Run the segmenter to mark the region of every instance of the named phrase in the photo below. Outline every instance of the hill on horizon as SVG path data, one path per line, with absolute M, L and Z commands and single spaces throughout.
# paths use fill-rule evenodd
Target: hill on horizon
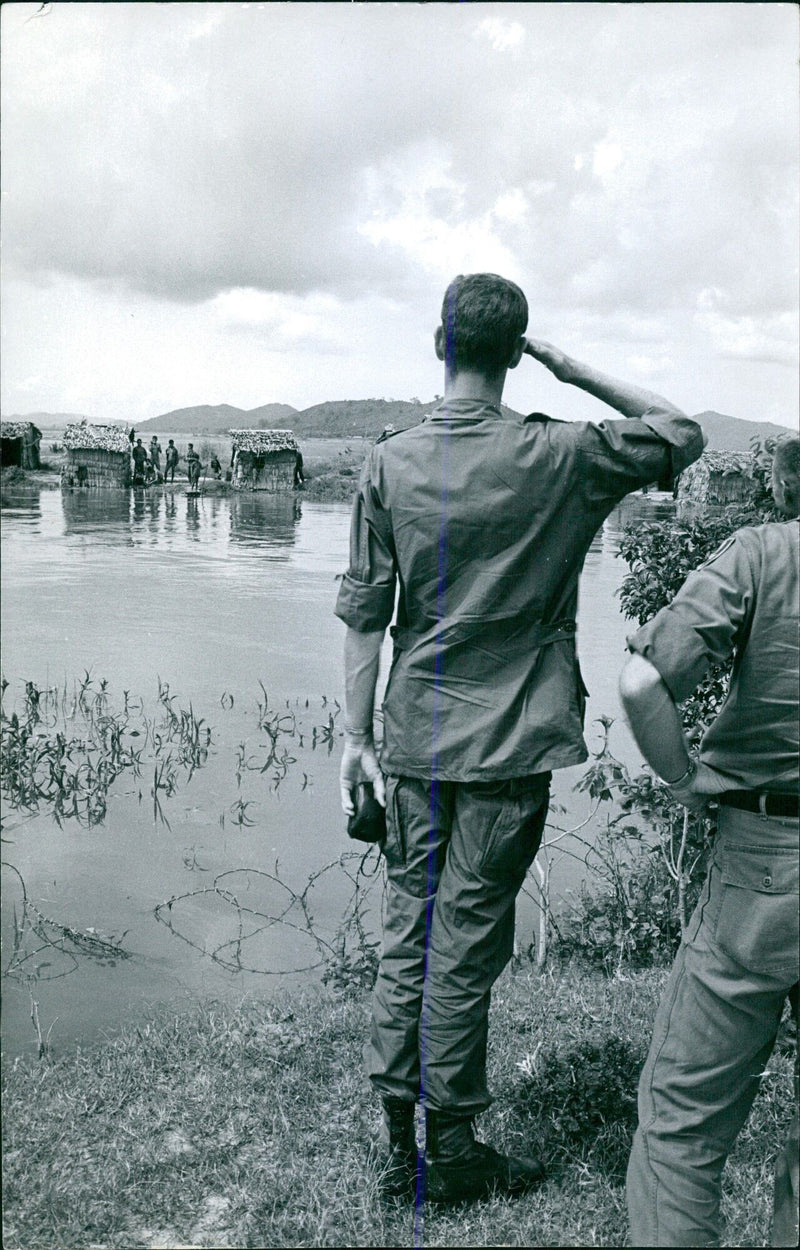
M 137 432 L 153 431 L 196 435 L 225 433 L 229 428 L 291 428 L 299 438 L 341 438 L 354 437 L 377 438 L 389 424 L 400 430 L 416 425 L 434 409 L 439 401 L 374 399 L 325 401 L 300 411 L 287 404 L 273 403 L 246 410 L 229 404 L 195 406 L 174 410 L 141 422 L 136 426 Z M 693 416 L 707 433 L 709 449 L 745 453 L 750 452 L 750 439 L 787 436 L 797 432 L 788 427 L 771 422 L 755 422 L 709 410 Z M 57 429 L 81 420 L 95 421 L 84 414 L 36 412 L 6 416 L 4 420 L 31 421 L 43 429 Z M 523 415 L 503 406 L 506 413 L 517 418 Z M 107 418 L 100 422 L 118 424 L 118 420 Z
M 289 418 L 294 416 L 296 410 L 289 405 L 274 403 L 262 405 L 252 410 L 245 410 L 228 404 L 195 406 L 174 410 L 139 423 L 137 430 L 166 431 L 172 433 L 216 434 L 232 428 L 278 428 Z
M 389 424 L 397 430 L 407 429 L 418 424 L 439 405 L 438 398 L 425 403 L 417 401 L 375 399 L 328 401 L 295 413 L 292 419 L 292 428 L 299 437 L 361 437 L 377 438 Z M 504 412 L 514 417 L 521 417 L 519 413 L 503 405 Z
M 377 399 L 329 401 L 294 413 L 290 424 L 298 437 L 377 437 L 389 423 L 402 430 L 417 424 L 438 405 L 436 400 L 426 403 Z M 707 434 L 709 449 L 749 453 L 751 437 L 779 437 L 791 434 L 792 429 L 768 422 L 754 422 L 708 410 L 694 417 Z M 504 412 L 518 419 L 523 415 L 503 405 Z
M 761 439 L 791 435 L 794 431 L 787 427 L 768 422 L 756 422 L 734 417 L 711 410 L 692 416 L 702 427 L 708 438 L 708 450 L 750 453 L 750 439 L 755 436 Z
M 97 423 L 85 414 L 73 413 L 32 412 L 34 413 L 3 415 L 1 420 L 11 422 L 17 421 L 26 422 L 31 422 L 38 427 L 48 429 L 65 428 L 68 424 L 77 423 L 83 420 L 92 423 Z

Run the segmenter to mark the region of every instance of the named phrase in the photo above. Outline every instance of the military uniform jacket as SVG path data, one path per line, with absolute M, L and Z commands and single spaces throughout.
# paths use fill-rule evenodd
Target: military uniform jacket
M 789 791 L 798 786 L 798 690 L 800 686 L 800 524 L 797 519 L 742 528 L 726 540 L 710 559 L 689 575 L 674 600 L 628 640 L 629 648 L 645 657 L 657 670 L 677 702 L 689 697 L 712 664 L 734 656 L 730 687 L 721 711 L 702 740 L 700 760 L 729 780 L 731 789 Z
M 599 424 L 558 422 L 539 415 L 523 420 L 505 418 L 499 408 L 468 400 L 446 402 L 420 425 L 378 441 L 367 457 L 352 512 L 349 567 L 341 582 L 335 612 L 358 632 L 383 630 L 395 615 L 393 659 L 385 696 L 382 766 L 390 774 L 467 781 L 506 779 L 573 765 L 588 758 L 582 730 L 585 691 L 576 658 L 575 629 L 579 576 L 589 544 L 609 512 L 629 491 L 681 471 L 702 453 L 701 427 L 682 414 L 651 408 L 641 419 L 613 420 Z

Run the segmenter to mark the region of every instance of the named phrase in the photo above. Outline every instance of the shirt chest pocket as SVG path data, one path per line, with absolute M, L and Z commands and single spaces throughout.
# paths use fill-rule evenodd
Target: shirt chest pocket
M 734 848 L 721 848 L 717 863 L 721 894 L 715 937 L 716 945 L 740 964 L 753 970 L 778 973 L 787 971 L 797 980 L 798 950 L 798 882 L 800 867 L 797 851 L 759 848 Z

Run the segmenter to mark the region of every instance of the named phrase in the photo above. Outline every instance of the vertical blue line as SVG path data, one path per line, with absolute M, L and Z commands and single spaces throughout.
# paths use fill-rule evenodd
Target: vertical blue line
M 431 758 L 431 781 L 427 867 L 427 891 L 423 977 L 423 993 L 419 1033 L 420 1055 L 420 1099 L 423 1110 L 427 1110 L 428 1100 L 427 1057 L 427 1008 L 425 991 L 427 986 L 431 931 L 437 881 L 440 782 L 438 776 L 440 723 L 440 698 L 445 657 L 441 629 L 436 634 L 434 665 Z M 440 520 L 438 550 L 436 611 L 437 624 L 440 628 L 447 611 L 448 530 L 448 458 L 450 427 L 446 421 L 442 423 L 441 448 L 441 469 Z M 415 1201 L 414 1243 L 415 1250 L 424 1246 L 424 1212 L 426 1181 L 426 1168 L 424 1158 L 417 1172 L 417 1187 Z M 448 371 L 453 368 L 455 360 L 456 292 L 452 290 L 447 303 L 445 331 L 445 364 Z

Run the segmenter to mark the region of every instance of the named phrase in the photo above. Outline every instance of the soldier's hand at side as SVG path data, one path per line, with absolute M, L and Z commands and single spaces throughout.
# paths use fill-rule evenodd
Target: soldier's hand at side
M 555 377 L 564 382 L 569 381 L 571 361 L 565 353 L 553 345 L 543 340 L 526 338 L 524 350 L 524 354 L 530 355 L 541 363 L 553 373 Z
M 340 766 L 340 788 L 342 809 L 347 816 L 353 815 L 355 811 L 354 793 L 359 783 L 366 781 L 372 782 L 375 799 L 384 807 L 386 801 L 384 780 L 373 744 L 357 745 L 346 742 Z

